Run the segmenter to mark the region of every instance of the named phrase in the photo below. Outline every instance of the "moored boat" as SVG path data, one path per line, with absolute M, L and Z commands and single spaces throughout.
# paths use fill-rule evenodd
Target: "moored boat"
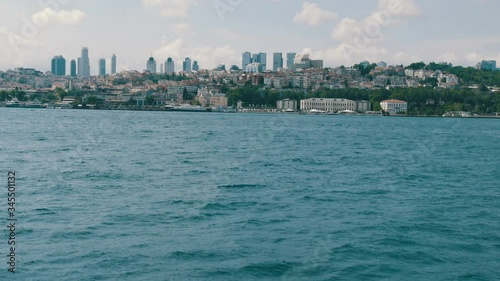
M 17 98 L 16 98 L 12 99 L 13 100 L 7 102 L 5 106 L 11 108 L 18 108 L 22 105 L 21 104 Z

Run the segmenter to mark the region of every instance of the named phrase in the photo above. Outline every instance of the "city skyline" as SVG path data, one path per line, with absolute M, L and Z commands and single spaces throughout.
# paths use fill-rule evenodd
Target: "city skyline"
M 0 14 L 4 20 L 0 27 L 0 44 L 7 46 L 0 51 L 0 71 L 19 67 L 31 67 L 46 71 L 51 70 L 47 63 L 54 55 L 62 55 L 68 60 L 79 57 L 78 51 L 83 45 L 90 49 L 91 75 L 98 75 L 97 60 L 116 52 L 120 57 L 116 70 L 144 70 L 144 57 L 151 53 L 158 61 L 163 61 L 170 57 L 175 61 L 177 69 L 182 69 L 182 63 L 185 57 L 195 58 L 203 69 L 212 69 L 221 64 L 241 66 L 241 53 L 248 51 L 272 54 L 278 52 L 310 53 L 312 57 L 324 59 L 326 68 L 354 64 L 364 60 L 373 62 L 385 61 L 391 64 L 406 64 L 417 61 L 451 62 L 455 65 L 472 66 L 483 60 L 500 60 L 500 39 L 490 27 L 495 25 L 496 11 L 500 3 L 487 0 L 484 6 L 473 3 L 458 3 L 447 0 L 437 3 L 427 0 L 389 0 L 353 1 L 341 4 L 325 0 L 288 2 L 282 1 L 216 1 L 126 0 L 118 7 L 113 3 L 103 3 L 95 0 L 85 1 L 51 1 L 59 5 L 41 7 L 38 1 L 29 0 L 21 2 L 4 2 L 0 4 Z M 257 10 L 264 20 L 253 23 L 251 29 L 246 27 Z M 114 19 L 103 26 L 94 24 L 110 17 Z M 272 69 L 272 58 L 268 57 L 267 68 Z M 455 13 L 452 17 L 448 12 L 451 6 Z M 107 59 L 107 69 L 111 69 Z

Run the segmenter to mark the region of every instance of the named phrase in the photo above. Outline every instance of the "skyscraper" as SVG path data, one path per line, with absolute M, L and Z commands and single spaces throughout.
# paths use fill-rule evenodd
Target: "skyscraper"
M 170 75 L 174 74 L 175 70 L 175 65 L 173 59 L 169 57 L 166 62 L 165 65 L 165 73 L 169 75 Z
M 157 69 L 156 64 L 156 62 L 153 57 L 150 57 L 148 61 L 147 62 L 147 71 L 151 73 L 156 73 Z
M 256 61 L 260 64 L 259 71 L 261 72 L 265 72 L 267 69 L 267 54 L 265 53 L 260 53 L 256 56 L 258 57 L 258 61 Z
M 186 57 L 184 62 L 183 63 L 183 71 L 186 72 L 191 72 L 192 70 L 192 62 L 190 58 L 188 57 Z
M 273 71 L 276 72 L 277 72 L 279 68 L 283 68 L 283 57 L 282 53 L 274 53 L 273 56 Z
M 99 65 L 99 76 L 105 76 L 106 74 L 106 59 L 102 58 L 101 58 L 98 63 Z
M 287 53 L 287 67 L 288 69 L 292 68 L 294 64 L 294 60 L 296 56 L 296 53 Z
M 54 56 L 51 63 L 51 72 L 56 76 L 65 76 L 66 74 L 66 61 L 63 56 Z
M 78 75 L 81 77 L 85 78 L 89 78 L 90 76 L 90 67 L 89 52 L 87 47 L 83 47 L 81 51 L 81 56 L 79 59 L 79 69 Z
M 71 77 L 76 77 L 77 75 L 77 65 L 75 60 L 73 60 L 75 59 L 71 60 L 70 65 L 70 73 Z
M 111 59 L 111 74 L 116 74 L 116 69 L 117 59 L 115 54 L 114 53 Z
M 199 68 L 198 61 L 193 61 L 193 63 L 192 70 L 195 71 L 199 71 Z
M 244 70 L 248 64 L 252 63 L 252 56 L 250 52 L 246 52 L 242 54 L 242 69 Z

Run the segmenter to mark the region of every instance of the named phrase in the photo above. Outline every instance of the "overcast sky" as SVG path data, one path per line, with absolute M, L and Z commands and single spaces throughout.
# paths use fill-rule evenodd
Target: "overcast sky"
M 236 64 L 241 67 L 241 52 L 268 52 L 268 68 L 272 67 L 272 52 L 310 53 L 313 59 L 323 59 L 326 66 L 352 65 L 363 60 L 372 62 L 385 61 L 391 64 L 405 64 L 415 61 L 445 61 L 460 65 L 473 65 L 482 59 L 495 59 L 500 61 L 500 40 L 498 14 L 500 10 L 500 1 L 496 0 L 320 0 L 126 0 L 0 0 L 0 71 L 16 67 L 33 67 L 43 71 L 50 71 L 50 60 L 55 55 L 63 55 L 69 61 L 78 57 L 82 46 L 89 47 L 92 73 L 96 75 L 98 58 L 105 58 L 109 60 L 114 52 L 118 57 L 118 70 L 143 70 L 146 66 L 146 61 L 152 53 L 159 67 L 169 56 L 175 59 L 177 71 L 186 56 L 199 61 L 201 68 L 213 68 L 220 64 Z

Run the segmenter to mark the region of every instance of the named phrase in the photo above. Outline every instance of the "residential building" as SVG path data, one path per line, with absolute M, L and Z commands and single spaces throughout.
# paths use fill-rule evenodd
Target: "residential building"
M 297 109 L 298 104 L 296 100 L 284 99 L 285 100 L 281 100 L 277 101 L 277 110 L 282 111 L 287 111 L 291 110 L 296 111 Z
M 357 104 L 355 101 L 344 99 L 323 99 L 315 98 L 311 99 L 301 100 L 301 111 L 308 111 L 315 110 L 324 111 L 328 113 L 335 113 L 345 111 L 353 111 L 353 112 L 357 110 Z
M 117 58 L 115 54 L 113 54 L 111 60 L 111 74 L 116 74 L 117 70 Z
M 150 73 L 156 73 L 157 71 L 157 67 L 155 59 L 152 57 L 151 56 L 147 62 L 147 65 L 146 70 Z
M 173 59 L 169 57 L 166 62 L 165 65 L 165 73 L 169 75 L 171 75 L 175 73 L 175 65 Z
M 396 100 L 385 100 L 380 103 L 380 104 L 383 111 L 392 115 L 400 113 L 405 112 L 408 110 L 408 105 L 406 101 Z
M 102 58 L 98 61 L 99 67 L 99 76 L 105 76 L 106 74 L 106 59 Z
M 218 94 L 212 94 L 210 97 L 210 106 L 216 108 L 224 108 L 228 106 L 228 99 L 225 94 L 221 94 L 217 93 Z
M 51 66 L 51 71 L 53 75 L 58 76 L 65 76 L 66 74 L 66 61 L 63 56 L 56 56 L 52 59 Z
M 273 56 L 273 71 L 276 72 L 281 68 L 283 68 L 283 57 L 282 53 L 274 53 Z
M 186 72 L 191 72 L 192 70 L 192 62 L 190 58 L 188 57 L 186 57 L 184 62 L 183 63 L 183 71 Z
M 297 54 L 295 53 L 287 53 L 287 63 L 286 67 L 289 69 L 291 69 L 292 68 L 294 64 L 294 60 Z
M 256 62 L 252 63 L 251 63 L 246 66 L 245 71 L 245 72 L 252 73 L 259 73 L 261 68 L 259 63 L 254 63 Z

